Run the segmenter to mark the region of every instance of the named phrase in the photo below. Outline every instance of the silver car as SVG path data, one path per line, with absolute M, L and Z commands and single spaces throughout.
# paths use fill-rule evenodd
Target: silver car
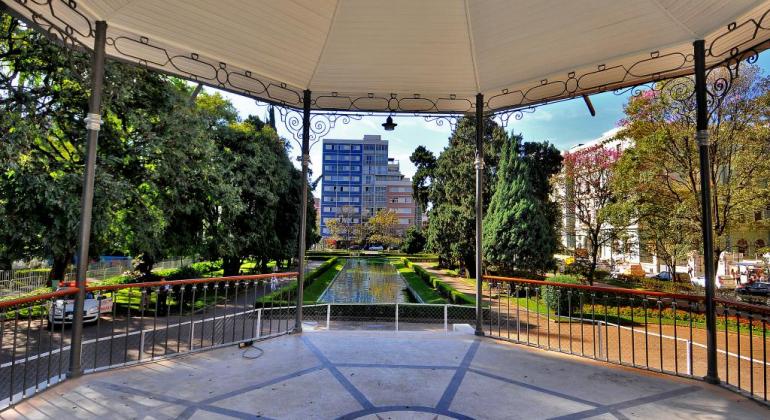
M 96 322 L 100 315 L 104 313 L 111 313 L 113 306 L 113 299 L 105 295 L 91 292 L 86 292 L 86 297 L 84 301 L 84 308 L 83 319 L 85 323 Z M 72 324 L 74 317 L 74 299 L 69 298 L 57 299 L 50 304 L 48 309 L 48 325 L 50 329 L 53 325 Z

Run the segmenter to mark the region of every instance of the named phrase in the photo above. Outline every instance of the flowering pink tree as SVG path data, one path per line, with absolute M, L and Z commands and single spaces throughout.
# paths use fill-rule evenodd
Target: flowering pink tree
M 617 227 L 612 224 L 612 218 L 605 210 L 614 200 L 612 189 L 613 170 L 621 155 L 620 149 L 606 147 L 602 143 L 564 154 L 563 165 L 564 169 L 561 176 L 563 195 L 568 221 L 574 220 L 575 228 L 584 233 L 587 239 L 586 247 L 590 258 L 590 264 L 587 275 L 588 284 L 593 284 L 594 275 L 596 271 L 599 249 L 614 238 L 613 233 Z

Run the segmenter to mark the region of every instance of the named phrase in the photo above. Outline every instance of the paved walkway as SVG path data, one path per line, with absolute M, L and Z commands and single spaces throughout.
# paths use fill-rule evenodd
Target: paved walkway
M 499 419 L 522 418 L 691 418 L 695 417 L 757 419 L 770 416 L 768 409 L 726 390 L 697 381 L 659 375 L 569 357 L 464 334 L 324 331 L 282 337 L 259 343 L 259 348 L 240 349 L 231 347 L 129 368 L 88 375 L 48 390 L 0 414 L 4 418 L 251 418 L 257 416 L 294 419 L 317 418 L 480 418 Z

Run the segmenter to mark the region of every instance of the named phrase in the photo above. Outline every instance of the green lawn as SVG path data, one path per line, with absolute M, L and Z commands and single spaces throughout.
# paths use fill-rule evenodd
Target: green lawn
M 398 271 L 414 292 L 418 294 L 425 304 L 446 304 L 447 302 L 437 291 L 427 285 L 412 268 L 406 266 L 400 259 L 394 258 L 389 261 Z

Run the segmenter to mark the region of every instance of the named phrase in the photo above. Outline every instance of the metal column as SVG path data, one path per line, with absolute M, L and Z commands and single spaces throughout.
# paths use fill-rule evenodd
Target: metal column
M 476 268 L 476 319 L 475 334 L 480 336 L 484 335 L 483 328 L 483 314 L 482 261 L 482 230 L 483 208 L 483 178 L 484 162 L 483 139 L 484 130 L 483 111 L 484 104 L 483 95 L 479 93 L 476 97 L 476 112 L 475 116 L 476 144 L 476 158 L 475 162 L 476 176 L 476 205 L 475 209 L 476 225 L 476 236 L 475 240 L 476 250 L 475 262 Z
M 101 122 L 101 101 L 103 85 L 105 58 L 105 47 L 107 24 L 103 21 L 96 21 L 95 26 L 95 35 L 92 59 L 91 92 L 89 103 L 89 112 L 85 120 L 87 129 L 87 145 L 81 206 L 81 217 L 79 231 L 77 271 L 76 281 L 78 290 L 75 301 L 71 337 L 70 361 L 68 377 L 76 377 L 82 375 L 81 352 L 86 275 L 89 262 L 89 247 L 91 230 L 96 158 L 98 138 Z
M 716 314 L 714 302 L 715 286 L 715 274 L 713 244 L 710 180 L 710 168 L 708 126 L 708 116 L 706 92 L 705 46 L 703 39 L 693 42 L 695 66 L 695 91 L 697 119 L 696 124 L 696 136 L 699 148 L 701 184 L 701 208 L 705 279 L 706 322 L 707 326 L 707 373 L 704 380 L 715 385 L 720 382 L 717 370 L 717 363 Z
M 298 333 L 302 333 L 304 280 L 306 237 L 308 182 L 309 149 L 310 117 L 311 93 L 308 89 L 304 91 L 303 106 L 302 147 L 301 151 L 302 155 L 302 170 L 301 217 L 299 244 L 298 277 L 296 315 L 294 332 Z

